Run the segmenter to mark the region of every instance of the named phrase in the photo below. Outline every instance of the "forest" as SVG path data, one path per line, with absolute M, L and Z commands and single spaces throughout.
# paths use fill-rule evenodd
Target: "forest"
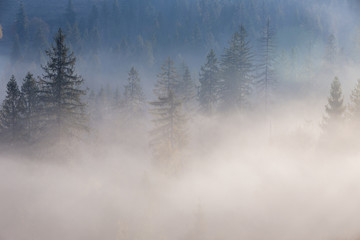
M 117 239 L 121 240 L 152 239 L 212 240 L 223 239 L 359 239 L 358 211 L 360 175 L 360 142 L 357 138 L 360 121 L 360 2 L 356 0 L 127 0 L 0 0 L 0 240 L 15 239 Z

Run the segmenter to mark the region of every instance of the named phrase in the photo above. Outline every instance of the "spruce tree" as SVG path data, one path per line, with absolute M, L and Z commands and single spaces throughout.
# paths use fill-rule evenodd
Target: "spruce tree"
M 193 110 L 194 104 L 194 100 L 196 95 L 196 91 L 194 82 L 193 82 L 189 68 L 184 61 L 182 64 L 182 76 L 179 80 L 176 90 L 178 98 L 180 98 L 182 102 L 183 107 L 185 111 L 189 111 Z
M 158 96 L 158 100 L 150 103 L 153 108 L 150 111 L 153 116 L 154 129 L 150 132 L 152 136 L 151 145 L 154 151 L 154 158 L 161 166 L 165 167 L 176 168 L 179 163 L 179 158 L 181 151 L 185 144 L 185 137 L 186 139 L 185 128 L 186 120 L 182 114 L 181 101 L 177 100 L 173 91 L 169 89 L 167 96 Z
M 357 83 L 350 96 L 350 100 L 349 109 L 350 120 L 357 124 L 359 124 L 360 122 L 360 78 L 357 82 Z
M 343 96 L 342 91 L 341 84 L 338 78 L 336 76 L 331 84 L 330 95 L 328 98 L 328 103 L 325 107 L 326 113 L 328 115 L 324 116 L 324 117 L 322 125 L 323 129 L 327 132 L 333 132 L 337 131 L 340 125 L 340 124 L 343 120 L 345 108 L 343 101 Z
M 150 111 L 153 117 L 154 128 L 152 132 L 152 138 L 151 142 L 154 152 L 154 158 L 166 167 L 174 167 L 180 162 L 178 162 L 181 151 L 185 144 L 185 138 L 186 136 L 185 131 L 186 119 L 182 111 L 182 102 L 177 96 L 175 92 L 179 86 L 176 71 L 174 67 L 174 64 L 169 57 L 163 65 L 162 65 L 160 74 L 158 74 L 158 80 L 155 86 L 154 92 L 157 100 L 149 103 L 153 107 Z
M 0 126 L 1 140 L 8 143 L 12 143 L 21 139 L 22 137 L 22 129 L 23 131 L 22 122 L 23 104 L 22 102 L 21 93 L 18 87 L 15 77 L 12 75 L 8 83 L 7 84 L 6 97 L 2 104 L 2 108 L 0 114 Z
M 207 114 L 212 114 L 215 110 L 217 105 L 218 99 L 219 69 L 216 56 L 214 50 L 211 50 L 209 54 L 207 55 L 207 59 L 205 65 L 201 67 L 199 82 L 200 80 L 199 102 L 201 111 Z
M 174 63 L 169 56 L 167 59 L 161 67 L 161 72 L 157 75 L 158 79 L 157 84 L 156 82 L 154 92 L 156 96 L 163 97 L 167 97 L 170 90 L 176 93 L 176 90 L 179 85 L 178 77 L 177 74 L 175 66 L 174 68 Z
M 39 95 L 39 87 L 32 74 L 29 72 L 24 79 L 21 88 L 21 95 L 23 103 L 23 117 L 24 133 L 24 137 L 28 140 L 32 140 L 36 137 L 40 129 L 40 110 L 41 105 Z
M 275 86 L 276 82 L 274 68 L 275 63 L 275 59 L 274 55 L 275 47 L 273 41 L 274 36 L 274 32 L 270 25 L 270 19 L 268 19 L 266 26 L 264 30 L 263 35 L 260 40 L 261 46 L 261 51 L 260 62 L 258 66 L 259 76 L 258 74 L 257 87 L 258 93 L 261 99 L 262 105 L 265 108 L 266 114 L 267 112 L 270 101 L 271 93 Z
M 134 117 L 138 116 L 143 113 L 144 113 L 145 103 L 145 99 L 144 94 L 142 88 L 140 84 L 140 78 L 138 74 L 138 73 L 134 67 L 132 67 L 129 73 L 128 82 L 126 86 L 125 84 L 124 99 L 125 109 L 128 114 L 132 117 Z
M 80 76 L 75 73 L 75 67 L 76 59 L 73 53 L 69 53 L 69 49 L 65 44 L 65 36 L 60 28 L 54 39 L 55 43 L 46 53 L 49 59 L 48 63 L 42 68 L 45 72 L 40 80 L 40 98 L 44 105 L 46 125 L 49 130 L 56 131 L 54 133 L 72 135 L 74 131 L 78 131 L 87 129 L 85 122 L 86 121 L 85 104 L 82 100 L 82 97 L 86 94 L 86 90 L 82 89 L 84 81 Z
M 221 64 L 221 72 L 222 78 L 220 85 L 220 97 L 222 110 L 228 111 L 236 108 L 243 109 L 248 105 L 248 99 L 251 92 L 253 76 L 253 57 L 245 28 L 241 25 L 238 32 L 235 32 L 231 39 L 230 46 L 225 49 Z

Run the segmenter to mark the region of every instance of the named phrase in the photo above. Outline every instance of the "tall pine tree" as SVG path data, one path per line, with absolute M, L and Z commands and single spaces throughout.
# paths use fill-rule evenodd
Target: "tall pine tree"
M 18 85 L 14 76 L 12 76 L 7 84 L 6 97 L 2 104 L 2 108 L 0 114 L 0 126 L 1 140 L 8 143 L 13 143 L 17 141 L 21 140 L 23 127 L 22 126 L 22 120 L 23 106 L 22 102 L 21 93 L 18 87 Z
M 350 100 L 349 109 L 350 120 L 355 123 L 358 124 L 360 123 L 360 78 L 357 82 L 357 83 L 350 96 Z
M 258 67 L 259 75 L 256 83 L 259 96 L 260 96 L 261 101 L 260 105 L 264 107 L 267 114 L 269 103 L 270 103 L 271 93 L 275 86 L 276 82 L 274 69 L 275 63 L 275 47 L 273 41 L 274 36 L 274 32 L 270 24 L 270 19 L 268 18 L 266 26 L 264 30 L 263 35 L 260 40 L 261 46 L 261 52 L 260 61 Z
M 207 55 L 207 59 L 205 65 L 201 67 L 199 82 L 200 81 L 199 99 L 200 107 L 201 111 L 207 114 L 213 114 L 217 106 L 218 101 L 219 69 L 216 56 L 214 50 L 211 50 L 209 54 Z
M 40 110 L 41 105 L 39 95 L 39 87 L 32 74 L 28 73 L 24 79 L 21 88 L 21 95 L 23 103 L 23 117 L 24 133 L 24 137 L 28 140 L 34 140 L 37 136 L 41 127 L 40 122 Z
M 125 84 L 124 99 L 125 109 L 126 111 L 132 118 L 140 115 L 144 113 L 145 109 L 145 98 L 140 82 L 140 78 L 138 73 L 134 67 L 132 67 L 129 73 L 127 86 Z
M 73 53 L 69 53 L 69 49 L 65 44 L 65 36 L 60 28 L 54 39 L 55 43 L 46 53 L 49 59 L 48 63 L 42 68 L 45 72 L 40 80 L 40 98 L 44 105 L 45 120 L 48 129 L 56 133 L 56 135 L 62 134 L 71 135 L 78 131 L 87 129 L 85 121 L 86 122 L 85 104 L 82 98 L 86 93 L 86 90 L 82 89 L 84 81 L 80 76 L 75 73 L 75 67 L 76 59 Z
M 186 138 L 185 130 L 186 120 L 182 114 L 181 101 L 177 100 L 173 91 L 169 89 L 167 96 L 159 96 L 157 101 L 150 102 L 153 108 L 150 111 L 153 116 L 154 129 L 150 132 L 152 136 L 151 145 L 154 151 L 154 158 L 160 166 L 167 168 L 176 169 L 180 163 L 181 165 L 180 159 L 181 151 L 185 144 Z
M 253 76 L 253 54 L 252 56 L 250 45 L 245 28 L 241 25 L 238 32 L 235 32 L 231 39 L 230 46 L 226 48 L 222 60 L 221 65 L 222 79 L 220 87 L 220 92 L 221 108 L 226 111 L 236 109 L 236 108 L 241 110 L 248 106 L 248 98 L 251 92 Z
M 194 82 L 192 79 L 189 67 L 187 66 L 185 62 L 183 62 L 182 65 L 182 77 L 179 79 L 177 89 L 176 87 L 176 92 L 179 99 L 181 99 L 184 110 L 188 112 L 188 111 L 192 111 L 194 108 L 194 102 L 196 94 L 196 90 Z
M 167 59 L 161 67 L 161 71 L 158 75 L 158 80 L 155 86 L 154 92 L 156 96 L 163 97 L 167 97 L 168 94 L 170 90 L 174 92 L 175 94 L 176 90 L 176 89 L 179 85 L 178 77 L 177 74 L 175 66 L 174 68 L 174 63 L 169 56 Z
M 327 132 L 336 132 L 339 128 L 340 125 L 343 120 L 345 109 L 342 91 L 341 84 L 338 78 L 336 76 L 331 84 L 330 95 L 328 98 L 328 103 L 325 107 L 326 113 L 328 115 L 324 116 L 324 117 L 322 125 L 323 129 Z
M 154 129 L 151 131 L 152 137 L 151 144 L 154 151 L 154 158 L 164 167 L 176 168 L 179 163 L 181 151 L 185 144 L 185 140 L 186 136 L 185 131 L 186 119 L 182 111 L 182 103 L 176 96 L 175 92 L 179 85 L 175 68 L 173 63 L 169 57 L 161 68 L 161 71 L 158 75 L 158 80 L 155 86 L 154 92 L 158 100 L 149 103 L 153 108 L 149 111 L 153 116 Z

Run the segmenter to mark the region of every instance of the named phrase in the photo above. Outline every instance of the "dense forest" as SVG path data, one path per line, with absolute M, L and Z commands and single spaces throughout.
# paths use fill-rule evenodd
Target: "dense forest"
M 360 2 L 356 0 L 138 0 L 0 0 L 0 213 L 0 239 L 120 239 L 174 239 L 197 240 L 236 239 L 358 239 L 360 235 L 358 223 L 360 142 L 357 138 L 360 121 Z

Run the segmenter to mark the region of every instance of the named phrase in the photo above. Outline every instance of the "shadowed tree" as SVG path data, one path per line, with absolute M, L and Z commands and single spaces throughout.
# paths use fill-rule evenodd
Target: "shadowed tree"
M 238 32 L 235 32 L 231 39 L 230 46 L 225 49 L 221 64 L 221 73 L 220 92 L 221 110 L 227 111 L 236 109 L 243 110 L 248 104 L 248 98 L 251 92 L 253 76 L 253 57 L 245 28 L 241 25 Z
M 357 83 L 350 96 L 349 113 L 350 120 L 355 123 L 358 124 L 360 123 L 360 78 L 357 82 Z
M 0 126 L 1 140 L 8 143 L 13 143 L 21 139 L 22 135 L 22 118 L 23 106 L 21 97 L 21 93 L 18 87 L 18 85 L 14 76 L 12 76 L 7 84 L 6 97 L 2 104 L 2 108 L 0 114 Z
M 341 87 L 341 83 L 337 77 L 335 77 L 331 85 L 330 94 L 328 98 L 328 103 L 325 107 L 326 113 L 328 115 L 324 116 L 324 117 L 322 125 L 323 129 L 327 132 L 336 132 L 339 128 L 339 127 L 343 120 L 345 109 L 345 107 L 343 101 L 343 96 Z
M 161 67 L 161 72 L 157 75 L 158 79 L 157 84 L 156 82 L 154 91 L 155 95 L 159 97 L 162 96 L 166 97 L 171 89 L 175 94 L 177 88 L 179 84 L 178 77 L 176 72 L 176 68 L 174 66 L 174 62 L 168 57 L 167 59 Z
M 138 117 L 145 112 L 145 97 L 142 88 L 140 84 L 140 78 L 138 74 L 138 73 L 134 67 L 132 67 L 128 75 L 128 82 L 126 86 L 125 84 L 124 99 L 125 111 L 132 117 L 130 118 Z
M 32 74 L 29 72 L 24 79 L 21 88 L 21 94 L 23 105 L 23 118 L 24 132 L 24 136 L 26 140 L 30 141 L 37 137 L 40 129 L 40 108 L 39 87 Z
M 275 47 L 273 41 L 274 36 L 274 32 L 270 25 L 270 19 L 268 19 L 266 26 L 264 30 L 263 35 L 260 40 L 261 46 L 261 54 L 260 61 L 258 67 L 259 75 L 256 83 L 257 85 L 257 90 L 260 97 L 261 98 L 260 103 L 265 109 L 266 115 L 268 110 L 268 109 L 271 98 L 271 93 L 275 86 L 276 82 L 274 69 L 275 63 Z
M 153 116 L 154 129 L 151 132 L 151 145 L 153 149 L 154 157 L 159 166 L 174 170 L 178 168 L 179 164 L 181 164 L 179 157 L 180 157 L 181 151 L 185 144 L 185 137 L 186 139 L 185 128 L 186 120 L 182 113 L 181 106 L 181 102 L 176 99 L 172 90 L 169 90 L 167 96 L 158 96 L 158 100 L 150 103 L 153 108 L 149 111 Z
M 217 106 L 219 96 L 218 95 L 219 73 L 219 69 L 216 56 L 214 50 L 211 50 L 207 57 L 207 61 L 204 66 L 201 67 L 199 80 L 200 82 L 199 99 L 200 107 L 201 111 L 207 114 L 213 114 Z
M 85 111 L 85 104 L 82 100 L 82 97 L 86 94 L 86 90 L 82 90 L 82 86 L 85 81 L 75 73 L 75 67 L 76 59 L 73 53 L 69 53 L 69 50 L 65 44 L 65 36 L 60 28 L 54 39 L 55 43 L 50 49 L 46 51 L 49 60 L 45 66 L 42 67 L 45 72 L 40 79 L 40 99 L 44 105 L 45 123 L 48 130 L 52 130 L 56 136 L 63 135 L 72 135 L 76 132 L 87 129 L 85 121 L 86 122 L 87 117 Z
M 196 90 L 194 82 L 192 79 L 191 74 L 189 68 L 184 61 L 182 64 L 182 76 L 179 80 L 178 82 L 178 86 L 176 88 L 176 95 L 177 95 L 179 99 L 181 99 L 183 107 L 186 112 L 191 112 L 194 108 L 194 102 L 196 94 Z
M 168 169 L 176 169 L 180 163 L 180 159 L 181 151 L 185 144 L 185 140 L 186 136 L 185 131 L 186 119 L 182 111 L 182 103 L 176 96 L 175 92 L 179 85 L 175 68 L 174 69 L 174 64 L 169 57 L 163 65 L 162 65 L 160 74 L 158 74 L 158 80 L 155 86 L 154 92 L 157 100 L 149 103 L 153 108 L 149 111 L 153 116 L 154 129 L 151 132 L 151 144 L 154 151 L 154 159 L 162 166 Z

